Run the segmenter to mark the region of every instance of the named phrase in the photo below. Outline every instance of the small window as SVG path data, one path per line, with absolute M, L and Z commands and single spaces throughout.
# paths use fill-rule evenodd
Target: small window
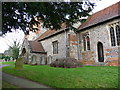
M 87 50 L 90 50 L 90 40 L 88 36 L 86 37 L 87 43 Z
M 89 34 L 87 33 L 83 35 L 83 43 L 84 51 L 89 50 L 90 50 L 90 41 Z
M 84 51 L 86 51 L 86 39 L 83 35 L 83 41 Z
M 111 46 L 116 46 L 115 37 L 114 28 L 112 27 L 111 26 L 110 31 L 111 42 Z
M 116 33 L 117 45 L 120 46 L 120 26 L 117 25 L 116 28 Z
M 58 54 L 58 41 L 54 41 L 53 44 L 53 54 Z

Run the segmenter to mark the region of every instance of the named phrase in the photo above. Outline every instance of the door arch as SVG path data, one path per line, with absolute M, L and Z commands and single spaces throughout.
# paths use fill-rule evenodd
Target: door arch
M 103 44 L 100 42 L 98 42 L 97 45 L 98 59 L 99 62 L 104 62 L 104 55 Z
M 24 56 L 26 52 L 26 49 L 24 47 L 22 50 L 21 56 Z

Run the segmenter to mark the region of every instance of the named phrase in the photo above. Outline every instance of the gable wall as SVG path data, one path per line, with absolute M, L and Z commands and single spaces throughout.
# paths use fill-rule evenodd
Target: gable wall
M 49 61 L 49 57 L 52 57 L 52 61 L 51 62 L 57 59 L 58 58 L 64 58 L 68 57 L 75 58 L 77 59 L 78 55 L 77 54 L 77 43 L 76 34 L 71 30 L 67 30 L 69 31 L 66 31 L 57 35 L 51 37 L 42 41 L 41 42 L 44 48 L 47 53 L 47 57 Z M 52 42 L 55 42 L 53 41 L 58 41 L 58 54 L 53 54 L 53 46 Z
M 24 61 L 24 63 L 34 64 L 38 63 L 36 64 L 46 64 L 47 60 L 46 62 L 46 54 L 36 53 L 31 53 L 30 45 L 29 44 L 27 39 L 25 39 L 23 44 L 22 49 L 22 51 L 24 47 L 26 51 L 27 52 L 23 55 L 25 56 L 22 56 Z M 36 59 L 32 59 L 33 55 L 35 58 Z
M 45 50 L 46 53 L 47 51 L 47 57 L 53 56 L 52 57 L 52 59 L 53 61 L 57 59 L 55 58 L 62 58 L 60 57 L 65 58 L 66 56 L 66 38 L 65 33 L 60 33 L 62 34 L 59 34 L 49 38 L 42 41 L 41 42 Z M 56 41 L 57 39 L 58 41 L 58 54 L 53 54 L 53 46 L 52 42 Z

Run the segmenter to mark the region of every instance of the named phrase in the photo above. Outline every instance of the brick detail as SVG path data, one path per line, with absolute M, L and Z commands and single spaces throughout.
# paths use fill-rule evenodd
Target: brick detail
M 107 58 L 107 61 L 112 60 L 120 60 L 120 57 L 115 57 L 111 58 Z
M 118 53 L 105 53 L 106 56 L 114 55 L 118 55 Z
M 80 62 L 86 65 L 91 64 L 95 64 L 95 61 L 93 60 L 80 60 Z
M 87 52 L 83 52 L 82 55 L 83 60 L 88 60 L 86 61 L 93 60 L 94 60 L 94 52 L 92 51 L 85 51 Z
M 119 56 L 120 51 L 120 47 L 111 47 L 113 48 L 106 49 L 105 48 L 106 52 L 105 54 L 107 58 L 106 59 L 106 65 L 109 66 L 120 66 L 120 64 L 118 63 L 120 60 L 120 54 Z
M 76 42 L 77 40 L 77 39 L 76 35 L 68 34 L 68 41 L 71 41 Z
M 77 43 L 72 43 L 72 45 L 77 45 Z
M 110 66 L 120 66 L 120 60 L 115 60 L 113 61 L 107 61 L 107 64 L 105 65 Z

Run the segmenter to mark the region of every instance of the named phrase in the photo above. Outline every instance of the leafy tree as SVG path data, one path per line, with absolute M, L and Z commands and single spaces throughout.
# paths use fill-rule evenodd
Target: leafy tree
M 19 53 L 19 48 L 14 46 L 12 50 L 13 54 L 13 57 L 14 59 L 18 59 Z
M 43 26 L 47 28 L 56 29 L 56 30 L 59 29 L 62 23 L 66 23 L 67 27 L 71 29 L 75 29 L 72 25 L 77 22 L 80 21 L 81 23 L 84 19 L 80 18 L 83 17 L 89 16 L 90 11 L 91 12 L 95 5 L 95 3 L 90 1 L 91 0 L 82 0 L 84 1 L 76 2 L 2 2 L 2 32 L 4 35 L 7 31 L 11 31 L 12 28 L 17 29 L 22 29 L 25 33 L 26 31 L 26 27 L 29 27 L 30 29 L 31 30 L 35 30 L 32 27 L 33 24 L 40 24 L 34 18 L 35 16 L 40 17 L 39 19 L 43 22 Z
M 9 40 L 7 36 L 7 38 L 4 37 L 5 40 L 7 40 L 6 43 L 9 47 L 8 50 L 7 50 L 3 53 L 8 53 L 6 54 L 13 57 L 11 58 L 18 59 L 19 55 L 19 51 L 21 47 L 20 41 L 22 40 L 20 39 L 21 40 L 17 39 L 18 38 Z
M 12 52 L 12 56 L 14 59 L 18 59 L 19 55 L 19 51 L 20 47 L 19 46 L 19 42 L 18 44 L 15 40 L 14 43 L 14 45 L 13 46 L 9 46 L 9 50 L 13 51 Z

